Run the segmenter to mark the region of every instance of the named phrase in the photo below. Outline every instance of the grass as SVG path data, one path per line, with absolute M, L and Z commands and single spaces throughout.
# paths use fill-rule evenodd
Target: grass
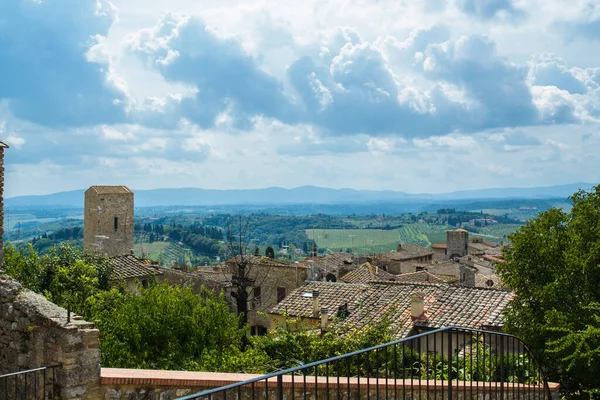
M 319 248 L 326 248 L 335 251 L 344 251 L 350 247 L 354 253 L 388 252 L 395 249 L 400 239 L 399 230 L 354 229 L 307 229 L 306 233 L 308 237 L 316 242 Z
M 152 243 L 144 243 L 143 246 L 148 258 L 153 261 L 159 261 L 160 255 L 169 245 L 169 242 L 154 242 Z M 140 256 L 142 255 L 140 243 L 136 243 L 135 247 L 135 251 L 136 255 Z
M 392 230 L 364 229 L 312 229 L 306 230 L 307 236 L 316 242 L 319 248 L 324 248 L 334 251 L 344 251 L 349 248 L 356 254 L 389 252 L 395 250 L 399 242 L 406 244 L 417 244 L 423 247 L 429 247 L 435 243 L 446 242 L 446 230 L 454 229 L 446 225 L 439 225 L 423 223 L 416 223 L 406 225 L 398 229 Z M 479 236 L 492 241 L 506 241 L 505 237 L 516 230 L 520 225 L 514 224 L 498 224 L 478 228 L 482 234 L 470 233 L 470 238 Z

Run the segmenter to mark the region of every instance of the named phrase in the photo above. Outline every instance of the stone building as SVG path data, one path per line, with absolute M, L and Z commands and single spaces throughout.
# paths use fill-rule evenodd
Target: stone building
M 247 277 L 253 281 L 253 287 L 248 297 L 248 322 L 252 329 L 252 333 L 257 334 L 265 334 L 269 326 L 269 321 L 268 317 L 264 316 L 270 309 L 285 299 L 287 295 L 299 287 L 305 284 L 308 278 L 309 269 L 304 265 L 300 263 L 289 264 L 266 257 L 256 256 L 244 256 L 247 263 Z M 231 274 L 235 275 L 240 258 L 238 256 L 227 261 Z
M 125 186 L 92 186 L 85 192 L 84 215 L 84 250 L 91 252 L 100 252 L 109 257 L 113 257 L 131 254 L 134 247 L 134 193 Z
M 4 205 L 3 201 L 4 185 L 4 149 L 10 147 L 1 141 L 0 143 L 0 240 L 0 270 L 2 269 L 3 263 L 3 241 L 4 243 L 3 237 L 4 231 L 3 227 L 4 219 Z
M 433 262 L 433 251 L 415 244 L 399 244 L 395 252 L 383 253 L 374 257 L 369 260 L 370 263 L 376 265 L 393 274 L 400 274 L 412 272 L 416 272 L 421 270 Z
M 446 255 L 450 258 L 467 256 L 469 249 L 469 235 L 467 230 L 461 229 L 451 230 L 446 232 L 447 237 L 446 246 L 447 244 Z

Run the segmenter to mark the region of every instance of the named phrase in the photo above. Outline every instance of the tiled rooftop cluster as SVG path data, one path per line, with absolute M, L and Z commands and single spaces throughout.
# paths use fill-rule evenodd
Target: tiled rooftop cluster
M 453 282 L 457 280 L 455 276 L 441 275 L 437 275 L 430 273 L 426 271 L 418 271 L 418 272 L 402 274 L 395 276 L 395 281 L 405 283 L 446 283 Z
M 503 290 L 470 288 L 444 284 L 406 283 L 389 282 L 383 283 L 355 284 L 320 282 L 311 282 L 293 292 L 280 303 L 271 310 L 271 314 L 286 314 L 290 316 L 312 317 L 313 305 L 312 291 L 319 291 L 319 307 L 328 309 L 328 316 L 333 317 L 347 302 L 349 315 L 343 323 L 359 328 L 383 317 L 386 312 L 391 311 L 392 328 L 397 337 L 405 337 L 414 327 L 433 328 L 453 325 L 476 328 L 486 327 L 501 328 L 504 324 L 502 313 L 512 297 L 512 292 Z M 411 320 L 410 295 L 418 292 L 424 296 L 424 316 L 415 322 Z
M 392 281 L 396 280 L 396 276 L 387 272 L 380 268 L 374 266 L 367 262 L 354 270 L 348 273 L 341 277 L 341 281 L 348 283 L 367 283 L 373 281 Z
M 123 256 L 114 257 L 111 259 L 113 262 L 113 275 L 114 279 L 122 279 L 145 278 L 155 275 L 161 275 L 162 273 L 156 268 L 152 267 L 152 265 L 145 261 L 143 261 L 132 255 L 125 255 Z
M 308 267 L 316 267 L 328 272 L 328 273 L 332 273 L 337 274 L 342 268 L 352 266 L 353 262 L 353 255 L 351 254 L 339 252 L 335 252 L 325 256 L 308 257 L 303 260 L 300 264 L 304 265 Z
M 417 258 L 425 257 L 433 255 L 433 251 L 430 249 L 424 248 L 418 245 L 412 244 L 400 244 L 395 252 L 391 252 L 383 253 L 378 256 L 382 261 L 404 261 L 411 260 Z
M 305 266 L 295 264 L 291 264 L 264 256 L 244 255 L 243 260 L 250 265 L 255 265 L 277 267 L 303 267 Z M 231 265 L 237 263 L 241 262 L 242 259 L 239 255 L 228 260 L 227 263 Z

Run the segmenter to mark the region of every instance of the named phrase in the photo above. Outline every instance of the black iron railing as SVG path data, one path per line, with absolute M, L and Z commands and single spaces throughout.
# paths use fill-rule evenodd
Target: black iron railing
M 56 379 L 56 370 L 60 365 L 52 365 L 48 366 L 1 375 L 0 376 L 0 400 L 28 400 L 33 399 L 38 400 L 55 399 L 59 399 L 58 387 Z
M 503 333 L 457 327 L 446 327 L 358 351 L 269 374 L 245 381 L 182 397 L 178 400 L 209 399 L 285 399 L 290 400 L 321 399 L 454 399 L 484 398 L 495 399 L 550 399 L 550 390 L 542 370 L 528 347 L 517 337 Z

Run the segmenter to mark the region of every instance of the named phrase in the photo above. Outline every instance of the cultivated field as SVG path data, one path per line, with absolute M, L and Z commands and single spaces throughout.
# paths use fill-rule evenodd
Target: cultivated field
M 422 223 L 407 224 L 399 229 L 389 230 L 367 229 L 313 229 L 305 230 L 308 238 L 314 240 L 319 248 L 324 248 L 334 251 L 345 251 L 350 248 L 356 254 L 389 252 L 395 250 L 399 242 L 406 244 L 417 244 L 423 247 L 430 247 L 433 243 L 446 242 L 446 230 L 453 229 L 446 225 L 441 225 Z M 480 236 L 490 241 L 506 241 L 506 237 L 520 226 L 513 224 L 498 224 L 479 228 L 482 234 L 470 233 L 470 237 L 476 237 Z

